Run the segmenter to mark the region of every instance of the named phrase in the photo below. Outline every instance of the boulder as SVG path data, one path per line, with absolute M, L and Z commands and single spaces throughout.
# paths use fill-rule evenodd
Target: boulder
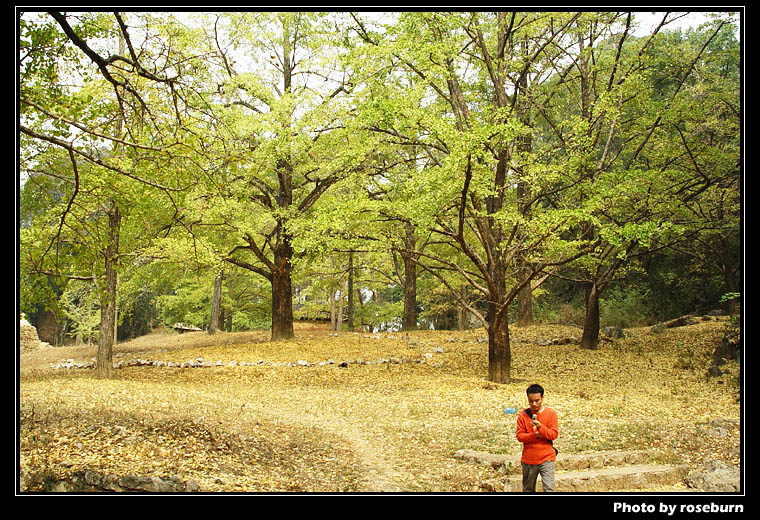
M 712 355 L 712 362 L 707 371 L 708 377 L 720 377 L 723 373 L 719 366 L 726 364 L 727 360 L 732 360 L 737 362 L 741 362 L 741 336 L 739 327 L 728 327 L 720 344 L 715 349 Z
M 691 315 L 686 315 L 681 317 L 671 320 L 664 322 L 659 323 L 651 327 L 650 334 L 657 334 L 662 332 L 666 329 L 691 325 L 698 323 L 696 319 Z
M 717 493 L 728 492 L 736 492 L 740 491 L 740 472 L 739 467 L 731 465 L 723 461 L 718 460 L 708 462 L 701 468 L 687 477 L 686 482 L 687 486 L 700 491 Z
M 739 361 L 741 357 L 741 343 L 740 338 L 741 336 L 739 327 L 728 327 L 720 344 L 716 348 L 712 356 L 714 361 L 719 362 L 718 360 L 734 360 Z

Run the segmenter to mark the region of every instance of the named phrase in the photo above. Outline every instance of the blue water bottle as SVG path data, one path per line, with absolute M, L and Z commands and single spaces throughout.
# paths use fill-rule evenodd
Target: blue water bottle
M 517 413 L 517 411 L 516 409 L 512 407 L 509 407 L 504 409 L 504 413 L 507 414 L 513 414 Z

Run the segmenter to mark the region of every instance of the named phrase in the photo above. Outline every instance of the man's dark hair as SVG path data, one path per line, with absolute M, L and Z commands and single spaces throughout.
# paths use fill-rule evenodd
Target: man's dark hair
M 526 393 L 527 394 L 540 394 L 543 398 L 544 392 L 544 388 L 537 384 L 532 384 L 527 388 Z

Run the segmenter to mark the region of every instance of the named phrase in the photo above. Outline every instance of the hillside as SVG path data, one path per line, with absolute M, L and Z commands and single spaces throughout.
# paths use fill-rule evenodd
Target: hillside
M 651 450 L 653 461 L 672 464 L 696 464 L 710 459 L 739 464 L 740 437 L 739 364 L 729 361 L 721 377 L 705 377 L 712 352 L 723 336 L 726 321 L 711 320 L 654 334 L 648 329 L 630 330 L 626 339 L 604 339 L 598 352 L 579 350 L 580 329 L 550 325 L 512 329 L 513 384 L 495 385 L 485 380 L 487 345 L 479 341 L 484 331 L 427 331 L 387 334 L 341 333 L 337 338 L 321 327 L 299 327 L 295 341 L 266 342 L 266 333 L 154 334 L 115 346 L 115 360 L 123 365 L 112 380 L 96 380 L 89 368 L 50 368 L 64 360 L 83 364 L 95 356 L 95 347 L 48 348 L 21 354 L 19 393 L 19 453 L 23 490 L 68 489 L 63 485 L 85 474 L 150 477 L 186 483 L 203 492 L 469 492 L 485 490 L 483 483 L 499 477 L 494 469 L 454 457 L 458 449 L 517 456 L 520 447 L 514 437 L 515 417 L 502 411 L 508 407 L 525 407 L 525 386 L 538 381 L 546 390 L 546 404 L 558 410 L 561 434 L 555 443 L 561 454 L 583 454 L 614 450 Z M 690 491 L 680 482 L 663 490 Z

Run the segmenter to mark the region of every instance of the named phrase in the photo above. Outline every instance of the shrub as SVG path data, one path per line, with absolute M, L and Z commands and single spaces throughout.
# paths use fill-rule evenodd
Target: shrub
M 651 321 L 650 299 L 644 292 L 637 288 L 628 288 L 616 286 L 611 286 L 602 296 L 600 300 L 600 320 L 603 326 L 616 326 L 622 328 L 638 327 L 648 325 Z

